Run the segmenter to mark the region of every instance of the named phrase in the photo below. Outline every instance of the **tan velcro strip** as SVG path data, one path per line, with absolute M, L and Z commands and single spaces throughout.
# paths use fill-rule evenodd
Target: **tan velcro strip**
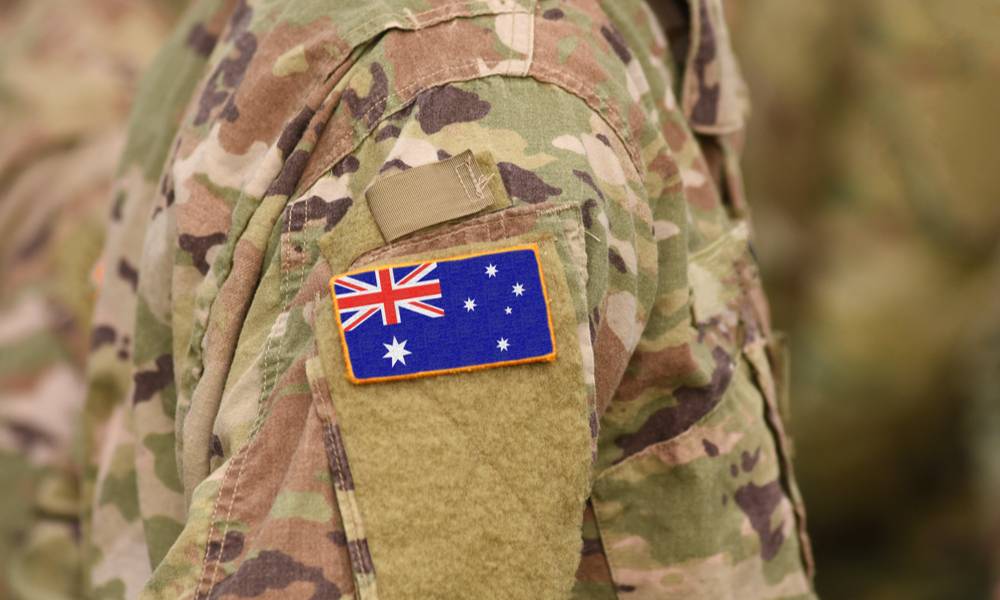
M 390 242 L 412 232 L 457 218 L 470 215 L 499 204 L 490 181 L 496 174 L 495 170 L 487 176 L 471 150 L 445 160 L 409 169 L 375 181 L 366 192 L 368 206 L 386 241 Z

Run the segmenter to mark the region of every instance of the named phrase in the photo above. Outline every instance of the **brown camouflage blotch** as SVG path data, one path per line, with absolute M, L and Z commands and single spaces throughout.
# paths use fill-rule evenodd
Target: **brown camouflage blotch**
M 237 35 L 234 45 L 235 55 L 231 54 L 220 63 L 206 84 L 198 103 L 198 109 L 193 122 L 196 127 L 208 122 L 213 113 L 221 106 L 225 106 L 221 115 L 228 121 L 236 121 L 238 117 L 238 111 L 233 103 L 232 88 L 236 87 L 241 81 L 257 48 L 257 41 L 254 35 L 244 31 Z
M 119 260 L 117 267 L 117 273 L 120 278 L 127 282 L 134 292 L 138 289 L 139 272 L 127 259 L 123 258 Z
M 334 424 L 329 424 L 324 426 L 323 436 L 324 446 L 335 485 L 340 489 L 345 491 L 354 489 L 354 484 L 343 443 L 343 439 L 338 426 Z
M 390 124 L 379 129 L 375 134 L 374 138 L 376 142 L 380 142 L 399 137 L 401 130 L 398 126 Z
M 612 24 L 605 24 L 600 26 L 600 33 L 618 58 L 624 63 L 628 63 L 632 60 L 632 55 L 620 33 Z
M 29 424 L 10 419 L 3 423 L 3 429 L 7 431 L 14 439 L 14 444 L 17 449 L 25 453 L 30 453 L 32 449 L 38 446 L 42 446 L 53 447 L 58 440 L 50 433 Z
M 542 14 L 542 17 L 549 20 L 557 20 L 562 18 L 566 15 L 561 9 L 557 8 L 546 9 Z
M 717 74 L 713 77 L 709 72 L 717 56 L 718 52 L 713 24 L 709 14 L 707 2 L 697 2 L 701 28 L 698 46 L 695 51 L 693 65 L 695 79 L 698 87 L 697 100 L 691 111 L 691 119 L 697 123 L 714 123 L 717 119 L 721 87 Z M 714 69 L 718 69 L 718 65 L 714 65 Z
M 208 546 L 206 557 L 210 560 L 226 563 L 231 561 L 241 554 L 244 546 L 245 540 L 244 534 L 239 531 L 231 530 L 226 533 L 223 544 L 217 541 L 212 541 Z
M 134 376 L 134 385 L 133 404 L 149 400 L 157 393 L 163 390 L 174 382 L 174 367 L 172 355 L 166 354 L 158 357 L 155 362 L 155 369 L 148 371 L 137 371 Z
M 204 23 L 197 23 L 192 26 L 186 39 L 186 44 L 198 55 L 206 58 L 210 55 L 218 40 L 218 35 L 209 32 Z
M 514 199 L 533 204 L 544 202 L 550 197 L 562 194 L 561 188 L 549 185 L 543 179 L 533 172 L 510 162 L 497 162 L 497 167 L 509 196 Z
M 288 156 L 302 136 L 317 110 L 320 101 L 310 93 L 320 86 L 324 74 L 317 67 L 327 64 L 329 57 L 326 45 L 334 45 L 335 31 L 328 19 L 319 19 L 304 27 L 280 22 L 260 36 L 257 48 L 233 96 L 233 100 L 239 108 L 241 119 L 223 124 L 219 134 L 220 142 L 227 151 L 236 154 L 245 154 L 255 141 L 271 145 L 277 138 L 284 157 Z M 304 46 L 305 59 L 310 68 L 302 72 L 278 76 L 273 73 L 274 66 L 280 56 L 300 44 Z
M 588 198 L 581 206 L 581 215 L 584 226 L 587 229 L 592 229 L 594 222 L 594 212 L 597 208 L 598 204 L 596 200 L 592 198 Z
M 606 201 L 603 193 L 590 174 L 580 170 L 574 169 L 573 174 L 595 192 L 602 202 Z
M 363 539 L 359 540 L 352 540 L 348 542 L 348 548 L 351 555 L 354 568 L 362 573 L 369 574 L 374 573 L 374 568 L 370 551 L 367 540 Z
M 324 221 L 323 231 L 331 231 L 346 214 L 353 202 L 350 197 L 338 198 L 328 202 L 319 196 L 311 196 L 302 202 L 298 202 L 289 208 L 289 231 L 301 231 L 305 228 L 307 221 L 320 220 Z
M 186 233 L 179 234 L 177 242 L 178 247 L 191 255 L 193 266 L 203 275 L 207 274 L 210 268 L 207 258 L 207 253 L 215 246 L 224 243 L 227 239 L 227 234 L 219 232 L 203 236 L 198 236 Z
M 300 149 L 296 149 L 288 158 L 282 167 L 280 172 L 277 177 L 266 191 L 265 196 L 283 196 L 288 197 L 293 193 L 300 178 L 308 163 L 310 156 L 306 150 Z
M 106 345 L 113 345 L 117 340 L 117 333 L 113 327 L 105 325 L 99 325 L 94 327 L 91 334 L 90 343 L 91 351 L 95 351 Z
M 476 94 L 449 85 L 445 85 L 421 93 L 416 100 L 417 110 L 416 119 L 425 133 L 431 134 L 436 133 L 449 124 L 474 121 L 480 119 L 489 113 L 491 107 L 489 103 L 480 99 Z
M 288 157 L 294 149 L 296 145 L 301 138 L 304 131 L 315 114 L 314 110 L 308 106 L 300 108 L 299 113 L 286 124 L 279 137 L 276 146 L 281 152 L 283 157 Z
M 14 254 L 17 261 L 28 261 L 35 255 L 44 249 L 52 234 L 52 223 L 42 223 L 32 235 L 15 249 Z
M 255 557 L 244 562 L 234 574 L 219 584 L 213 591 L 210 597 L 214 600 L 227 597 L 246 598 L 260 597 L 273 590 L 285 590 L 297 582 L 307 582 L 314 586 L 310 600 L 334 600 L 342 597 L 341 591 L 335 583 L 326 579 L 319 568 L 306 566 L 280 551 L 265 550 Z
M 741 467 L 744 473 L 749 473 L 754 469 L 761 456 L 761 449 L 759 446 L 752 454 L 745 450 L 741 452 Z
M 621 254 L 613 247 L 608 247 L 608 259 L 610 264 L 618 271 L 623 274 L 628 272 L 627 266 Z
M 360 162 L 354 155 L 347 155 L 332 167 L 331 172 L 335 177 L 339 177 L 343 175 L 356 172 L 360 167 Z M 387 127 L 382 129 L 383 131 L 389 128 Z
M 385 162 L 380 166 L 379 171 L 380 174 L 390 171 L 404 171 L 409 169 L 412 167 L 399 158 L 394 158 Z
M 761 557 L 766 561 L 773 559 L 778 553 L 785 538 L 783 530 L 783 520 L 773 530 L 771 526 L 772 515 L 784 498 L 784 494 L 779 481 L 775 480 L 762 486 L 758 486 L 752 483 L 739 487 L 733 496 L 736 503 L 749 520 L 754 530 L 759 536 L 761 548 Z
M 715 365 L 709 385 L 696 387 L 682 386 L 675 390 L 673 395 L 677 401 L 677 405 L 665 407 L 654 412 L 636 432 L 618 437 L 614 443 L 623 450 L 623 455 L 615 461 L 617 463 L 651 445 L 671 439 L 685 431 L 715 407 L 728 387 L 733 371 L 731 358 L 719 347 L 713 351 Z
M 583 537 L 581 548 L 581 557 L 575 576 L 576 580 L 593 583 L 612 583 L 612 577 L 605 550 L 598 531 L 598 537 Z M 583 515 L 583 530 L 587 532 L 592 526 L 596 532 L 596 519 L 591 501 L 587 500 Z

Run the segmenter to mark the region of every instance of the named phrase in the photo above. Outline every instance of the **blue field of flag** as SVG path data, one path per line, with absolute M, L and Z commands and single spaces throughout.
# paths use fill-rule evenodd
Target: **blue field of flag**
M 347 358 L 349 376 L 358 383 L 433 374 L 521 362 L 553 359 L 555 351 L 546 295 L 536 247 L 532 245 L 504 249 L 492 252 L 406 265 L 389 265 L 335 276 L 330 283 Z

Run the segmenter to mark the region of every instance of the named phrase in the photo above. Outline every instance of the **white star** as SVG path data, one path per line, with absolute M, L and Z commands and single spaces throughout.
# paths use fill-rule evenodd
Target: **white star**
M 489 264 L 486 268 L 485 273 L 486 271 L 487 276 L 491 278 L 495 277 L 498 271 L 496 266 L 493 264 Z
M 387 349 L 387 353 L 382 358 L 391 358 L 392 362 L 390 366 L 394 367 L 397 362 L 401 362 L 405 366 L 405 356 L 412 354 L 411 352 L 405 349 L 406 339 L 399 343 L 394 335 L 392 344 L 382 344 Z
M 512 308 L 508 306 L 504 309 L 505 314 L 508 315 L 512 314 Z
M 464 302 L 464 308 L 468 311 L 474 311 L 476 307 L 475 300 L 471 298 L 467 298 Z
M 497 348 L 501 351 L 505 351 L 508 349 L 509 345 L 509 341 L 505 338 L 500 338 L 497 342 Z
M 524 292 L 524 286 L 520 283 L 518 282 L 512 287 L 513 291 L 513 293 L 517 296 L 522 296 Z

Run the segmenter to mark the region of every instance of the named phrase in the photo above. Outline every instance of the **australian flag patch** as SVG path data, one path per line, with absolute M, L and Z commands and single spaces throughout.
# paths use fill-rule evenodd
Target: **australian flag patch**
M 555 345 L 545 286 L 537 246 L 532 244 L 424 262 L 382 266 L 333 276 L 330 285 L 344 349 L 348 378 L 355 383 L 368 383 L 555 359 Z

